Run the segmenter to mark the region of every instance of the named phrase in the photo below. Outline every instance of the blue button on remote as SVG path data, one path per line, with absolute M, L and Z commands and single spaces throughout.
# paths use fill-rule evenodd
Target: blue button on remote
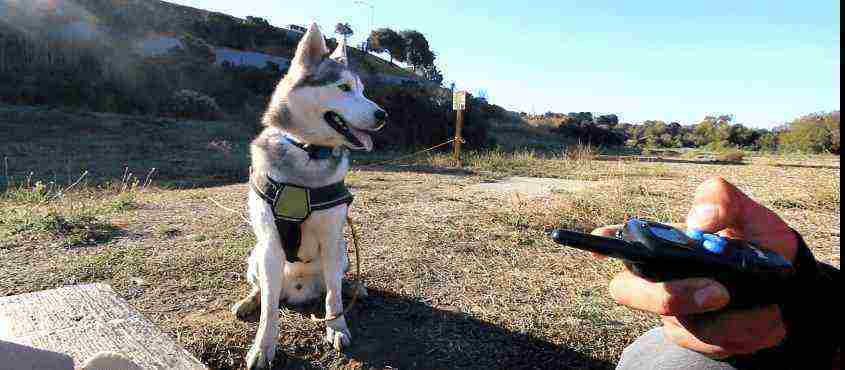
M 686 233 L 689 238 L 696 240 L 702 240 L 703 238 L 703 231 L 699 230 L 691 229 L 686 231 Z
M 704 248 L 713 253 L 722 253 L 727 245 L 727 240 L 717 235 L 713 234 L 703 234 L 704 241 L 702 244 Z

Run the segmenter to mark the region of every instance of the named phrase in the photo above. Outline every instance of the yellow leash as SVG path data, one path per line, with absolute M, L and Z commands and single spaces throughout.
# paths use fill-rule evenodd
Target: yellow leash
M 458 140 L 462 143 L 466 143 L 466 140 L 462 138 L 453 138 L 451 139 L 431 147 L 412 153 L 405 155 L 399 156 L 388 160 L 380 161 L 374 163 L 364 164 L 364 166 L 378 166 L 386 164 L 391 163 L 404 159 L 416 156 L 420 154 L 428 152 Z
M 344 315 L 354 306 L 357 301 L 360 291 L 364 286 L 364 281 L 361 276 L 360 265 L 361 260 L 360 253 L 360 247 L 357 234 L 351 217 L 347 213 L 347 222 L 350 228 L 354 244 L 356 260 L 356 275 L 354 280 L 355 284 L 355 292 L 350 303 L 345 308 L 341 313 L 321 318 L 315 317 L 317 316 L 311 313 L 311 320 L 314 322 L 324 322 L 334 320 Z M 463 143 L 467 142 L 462 138 L 454 138 L 429 148 L 406 155 L 398 157 L 385 161 L 375 163 L 370 165 L 381 165 L 397 161 L 406 158 L 412 157 L 438 148 L 458 140 Z
M 347 213 L 347 223 L 349 224 L 355 249 L 356 261 L 356 275 L 354 280 L 355 284 L 355 292 L 350 303 L 341 313 L 323 318 L 319 318 L 311 313 L 311 320 L 315 322 L 324 322 L 334 320 L 344 315 L 354 306 L 357 301 L 360 291 L 364 287 L 364 282 L 360 270 L 360 247 L 354 225 L 351 218 Z M 394 162 L 402 159 L 411 157 L 428 152 L 458 140 L 462 143 L 467 143 L 463 138 L 453 138 L 449 140 L 431 147 L 413 153 L 388 160 L 375 163 L 368 165 L 381 165 Z
M 349 224 L 352 236 L 355 251 L 356 265 L 356 273 L 354 281 L 355 283 L 355 291 L 351 301 L 341 313 L 330 316 L 326 316 L 325 318 L 319 318 L 312 314 L 311 315 L 311 320 L 315 322 L 324 322 L 334 320 L 346 314 L 355 304 L 362 288 L 364 284 L 363 278 L 361 277 L 360 264 L 361 260 L 360 253 L 360 248 L 357 235 L 351 218 L 347 213 L 347 223 Z

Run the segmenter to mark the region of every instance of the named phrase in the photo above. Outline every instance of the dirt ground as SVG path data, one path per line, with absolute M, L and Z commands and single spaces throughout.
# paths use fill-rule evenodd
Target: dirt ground
M 282 308 L 276 368 L 372 368 L 433 369 L 456 368 L 486 369 L 544 368 L 611 369 L 625 346 L 658 321 L 655 317 L 620 307 L 609 299 L 606 288 L 611 276 L 623 268 L 618 261 L 592 259 L 588 254 L 553 244 L 546 234 L 557 226 L 585 230 L 639 216 L 665 221 L 682 221 L 694 187 L 707 177 L 721 175 L 779 213 L 787 222 L 803 234 L 819 259 L 840 266 L 840 170 L 838 157 L 752 157 L 737 165 L 715 165 L 705 161 L 666 159 L 639 162 L 628 158 L 584 158 L 526 153 L 469 153 L 463 169 L 448 168 L 448 157 L 439 154 L 410 163 L 375 166 L 357 163 L 347 180 L 356 196 L 351 213 L 361 237 L 362 269 L 370 294 L 348 314 L 354 344 L 341 354 L 320 342 L 324 327 L 307 318 L 312 311 L 320 316 L 321 304 Z M 213 369 L 240 369 L 258 324 L 238 321 L 227 309 L 247 292 L 244 261 L 255 239 L 241 217 L 222 207 L 243 212 L 247 187 L 241 182 L 184 189 L 144 184 L 143 177 L 137 182 L 118 180 L 107 186 L 80 187 L 63 195 L 38 194 L 34 186 L 6 192 L 0 203 L 0 297 L 83 282 L 106 282 L 162 329 Z M 515 194 L 468 191 L 476 185 L 515 176 L 554 178 L 595 183 L 577 191 L 553 191 L 529 197 Z

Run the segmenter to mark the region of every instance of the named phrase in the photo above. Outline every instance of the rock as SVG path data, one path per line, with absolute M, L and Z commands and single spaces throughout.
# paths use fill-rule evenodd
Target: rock
M 206 369 L 206 367 L 169 337 L 147 320 L 126 301 L 120 298 L 110 286 L 103 284 L 87 284 L 4 297 L 0 297 L 0 369 L 18 369 L 45 368 L 61 370 L 73 370 L 75 364 L 80 364 L 104 352 L 120 354 L 115 357 L 107 353 L 92 363 L 96 364 L 120 357 L 127 359 L 138 368 L 131 367 L 128 361 L 119 369 L 176 369 L 185 370 Z M 105 369 L 109 367 L 93 367 L 90 369 Z

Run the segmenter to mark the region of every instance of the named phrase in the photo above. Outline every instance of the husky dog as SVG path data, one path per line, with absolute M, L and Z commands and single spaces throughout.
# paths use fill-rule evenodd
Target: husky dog
M 247 368 L 252 369 L 269 368 L 274 357 L 279 331 L 279 303 L 299 304 L 325 295 L 326 331 L 325 340 L 337 349 L 349 345 L 351 337 L 344 315 L 341 290 L 342 278 L 348 267 L 347 251 L 343 233 L 351 196 L 342 183 L 349 169 L 349 149 L 371 151 L 374 144 L 368 132 L 377 131 L 385 124 L 387 115 L 379 106 L 364 97 L 362 80 L 349 69 L 345 43 L 341 42 L 330 56 L 323 35 L 314 23 L 300 41 L 288 72 L 277 86 L 262 120 L 265 129 L 251 144 L 252 163 L 248 199 L 250 219 L 258 242 L 248 258 L 247 279 L 253 287 L 248 296 L 232 306 L 233 313 L 241 319 L 258 310 L 260 317 L 256 338 L 247 356 Z M 324 202 L 315 202 L 321 189 L 330 189 Z M 298 209 L 304 199 L 306 210 Z

